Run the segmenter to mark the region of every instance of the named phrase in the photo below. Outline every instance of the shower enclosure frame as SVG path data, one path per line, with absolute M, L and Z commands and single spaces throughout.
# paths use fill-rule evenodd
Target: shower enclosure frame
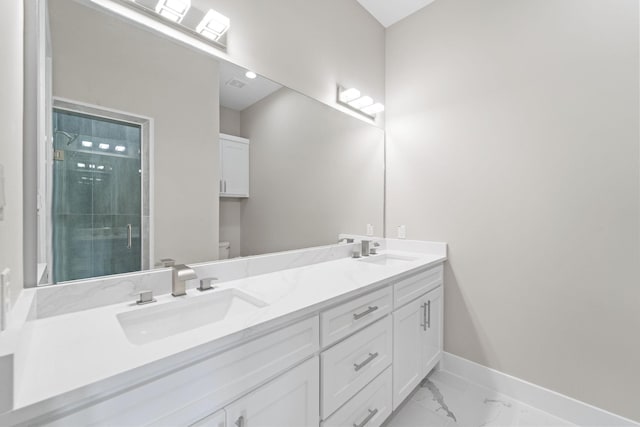
M 141 168 L 142 172 L 141 189 L 141 225 L 140 229 L 141 243 L 141 270 L 147 270 L 151 268 L 153 257 L 154 238 L 153 209 L 154 200 L 153 181 L 153 118 L 127 112 L 59 97 L 53 97 L 50 115 L 55 110 L 87 115 L 101 119 L 112 120 L 138 126 L 141 130 Z M 41 157 L 46 159 L 46 176 L 39 183 L 46 183 L 46 189 L 39 188 L 39 194 L 46 194 L 45 202 L 41 201 L 38 211 L 38 216 L 46 215 L 46 221 L 45 230 L 39 230 L 38 237 L 38 247 L 40 253 L 46 252 L 46 257 L 48 272 L 46 281 L 37 285 L 52 284 L 53 237 L 52 233 L 53 227 L 52 215 L 53 197 L 53 168 L 54 156 L 53 139 L 38 147 L 45 151 Z

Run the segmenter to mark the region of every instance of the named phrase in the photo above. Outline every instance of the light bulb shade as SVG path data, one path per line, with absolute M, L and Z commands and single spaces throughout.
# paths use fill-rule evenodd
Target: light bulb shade
M 254 79 L 257 78 L 257 74 L 255 72 L 251 71 L 247 71 L 245 74 L 246 77 L 250 79 Z
M 363 96 L 348 103 L 350 106 L 356 109 L 361 109 L 365 107 L 367 107 L 373 104 L 373 100 L 371 97 L 367 96 Z
M 355 88 L 351 88 L 344 90 L 340 91 L 339 96 L 339 100 L 344 103 L 348 103 L 356 99 L 360 98 L 361 94 L 359 90 Z
M 196 28 L 196 31 L 206 37 L 216 41 L 226 33 L 230 26 L 230 19 L 227 17 L 212 9 L 210 9 Z
M 171 21 L 179 23 L 183 20 L 191 6 L 191 0 L 159 0 L 156 6 L 155 11 L 162 16 Z
M 384 111 L 384 105 L 380 103 L 375 103 L 367 107 L 362 108 L 361 111 L 366 114 L 373 116 L 380 112 Z

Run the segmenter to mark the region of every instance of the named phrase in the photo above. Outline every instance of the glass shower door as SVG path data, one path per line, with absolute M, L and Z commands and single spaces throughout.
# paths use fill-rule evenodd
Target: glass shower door
M 141 255 L 142 239 L 141 226 L 142 212 L 141 127 L 137 125 L 54 108 L 53 117 L 53 140 L 54 148 L 52 206 L 52 270 L 54 283 L 92 277 L 136 271 L 141 269 Z

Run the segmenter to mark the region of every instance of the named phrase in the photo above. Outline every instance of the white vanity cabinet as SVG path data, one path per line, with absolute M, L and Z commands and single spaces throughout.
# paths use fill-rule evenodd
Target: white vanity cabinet
M 319 347 L 319 320 L 317 315 L 275 331 L 244 342 L 230 349 L 182 367 L 175 367 L 155 375 L 155 379 L 130 388 L 102 401 L 61 417 L 52 414 L 52 419 L 39 421 L 34 424 L 60 427 L 88 425 L 147 426 L 188 426 L 205 419 L 223 408 L 231 410 L 235 399 L 243 399 L 269 387 L 267 394 L 277 396 L 274 390 L 284 385 L 269 386 L 277 380 L 285 377 L 285 381 L 298 381 L 302 384 L 315 384 L 315 393 L 307 393 L 308 404 L 316 408 L 315 421 L 317 426 L 319 401 L 318 396 L 319 372 L 317 358 Z M 310 379 L 311 368 L 299 369 L 300 363 L 306 360 L 315 360 L 314 380 Z M 301 377 L 292 380 L 292 373 Z M 282 420 L 288 420 L 285 413 Z
M 429 270 L 421 282 L 422 289 L 431 289 L 426 293 L 394 311 L 393 316 L 394 349 L 393 378 L 393 406 L 394 410 L 403 402 L 440 359 L 442 351 L 443 320 L 442 313 L 443 298 L 441 265 L 434 275 Z M 407 280 L 395 285 L 400 289 L 405 287 Z M 426 280 L 427 276 L 432 279 L 430 283 Z
M 226 414 L 224 410 L 220 410 L 215 413 L 195 423 L 190 425 L 189 427 L 226 427 Z
M 272 427 L 288 427 L 317 426 L 319 418 L 319 368 L 318 357 L 316 356 L 284 374 L 274 380 L 228 406 L 226 412 L 229 427 L 247 427 L 251 426 Z
M 29 424 L 55 426 L 84 425 L 228 427 L 336 427 L 341 426 L 380 427 L 441 359 L 443 316 L 443 267 L 439 264 L 419 271 L 388 278 L 373 290 L 356 294 L 285 325 L 275 330 L 245 338 L 209 353 L 144 367 L 148 371 L 131 383 L 124 383 L 117 389 L 105 389 L 102 395 L 93 396 L 91 401 L 43 414 Z
M 219 189 L 220 193 L 220 197 L 249 197 L 249 139 L 224 134 L 220 134 L 219 144 L 220 176 Z

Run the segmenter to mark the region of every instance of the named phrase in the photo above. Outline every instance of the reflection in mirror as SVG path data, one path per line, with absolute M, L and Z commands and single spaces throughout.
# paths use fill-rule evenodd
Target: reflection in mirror
M 260 76 L 247 75 L 248 70 L 174 41 L 82 1 L 49 0 L 52 65 L 53 123 L 50 130 L 54 137 L 48 146 L 40 147 L 48 159 L 40 169 L 40 194 L 47 194 L 39 210 L 39 262 L 48 267 L 45 282 L 58 282 L 157 267 L 162 259 L 171 258 L 182 264 L 217 260 L 220 254 L 236 257 L 336 243 L 339 232 L 364 234 L 368 223 L 382 235 L 384 156 L 384 131 Z M 248 161 L 238 164 L 244 154 L 231 155 L 221 148 L 220 133 L 224 139 L 245 144 Z M 69 190 L 57 185 L 56 168 L 62 169 L 70 180 L 90 182 Z M 246 174 L 246 192 L 229 191 L 234 178 Z M 64 203 L 64 214 L 74 221 L 60 222 L 56 216 Z M 112 168 L 108 181 L 99 165 Z M 76 129 L 67 126 L 65 121 L 77 123 Z M 80 172 L 78 162 L 87 166 Z

